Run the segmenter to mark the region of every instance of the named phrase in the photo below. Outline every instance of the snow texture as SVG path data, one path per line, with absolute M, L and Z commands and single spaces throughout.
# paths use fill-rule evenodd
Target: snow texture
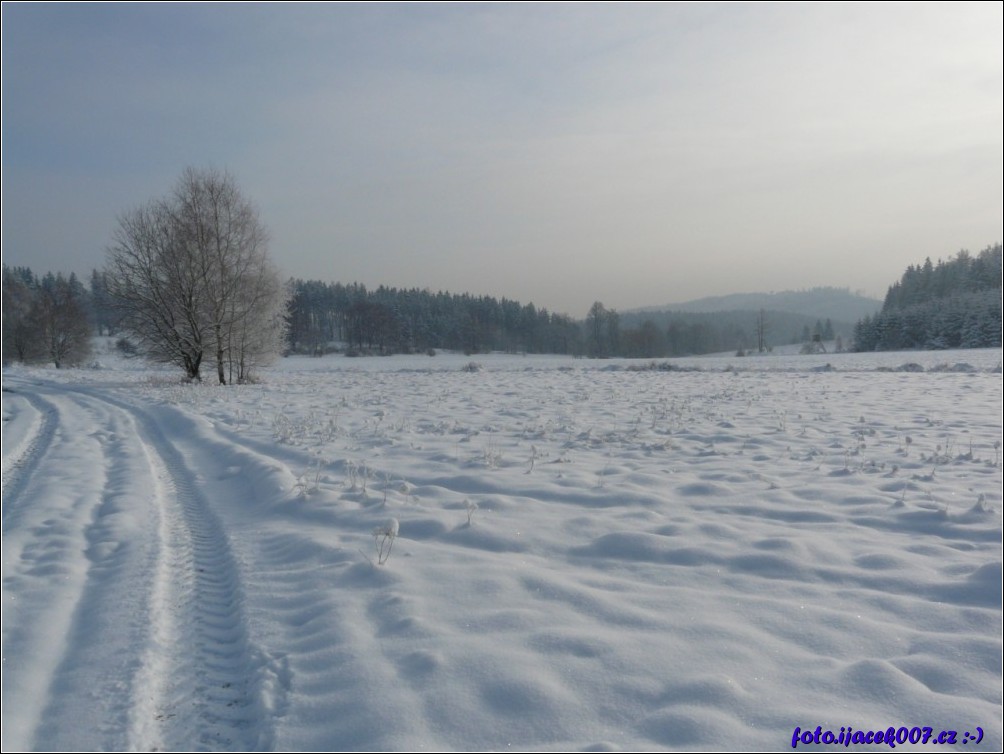
M 5 369 L 3 376 L 2 746 L 5 750 L 777 750 L 790 748 L 794 730 L 921 728 L 985 734 L 976 751 L 1002 748 L 1002 417 L 1001 350 L 676 360 L 654 364 L 481 354 L 474 372 L 467 356 L 288 359 L 265 373 L 263 384 L 222 388 L 179 384 L 174 375 L 104 354 L 98 370 Z M 393 542 L 393 556 L 379 561 L 380 536 Z

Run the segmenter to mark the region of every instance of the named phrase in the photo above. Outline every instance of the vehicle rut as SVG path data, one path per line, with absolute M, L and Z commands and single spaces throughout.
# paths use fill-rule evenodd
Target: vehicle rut
M 94 389 L 42 384 L 17 389 L 38 414 L 37 427 L 4 469 L 4 719 L 21 721 L 3 732 L 5 748 L 84 749 L 258 750 L 271 748 L 273 736 L 269 710 L 262 700 L 262 677 L 268 673 L 267 657 L 250 640 L 240 576 L 226 534 L 182 456 L 148 412 Z M 90 460 L 86 482 L 72 492 L 60 488 L 61 470 L 82 460 Z M 7 611 L 7 593 L 32 596 Z M 23 672 L 7 660 L 14 653 L 27 657 Z
M 158 741 L 142 740 L 154 731 L 164 748 L 206 750 L 259 750 L 270 747 L 271 729 L 260 691 L 265 655 L 252 644 L 244 611 L 241 581 L 226 535 L 183 458 L 154 420 L 140 408 L 103 396 L 103 400 L 127 412 L 135 422 L 138 436 L 153 473 L 163 516 L 160 537 L 164 547 L 155 583 L 152 613 L 158 617 L 159 640 L 153 643 L 145 665 L 155 671 L 154 683 L 160 682 L 153 711 L 157 728 L 150 728 L 149 721 L 136 720 L 137 745 L 154 744 Z
M 22 490 L 27 485 L 46 451 L 53 441 L 57 424 L 57 415 L 54 407 L 36 395 L 29 392 L 16 391 L 17 396 L 24 399 L 36 413 L 36 420 L 33 424 L 31 435 L 8 457 L 4 459 L 0 484 L 0 496 L 3 500 L 2 513 L 2 524 L 4 529 L 16 524 L 16 519 L 20 506 L 19 501 L 23 500 Z M 5 387 L 8 392 L 16 392 Z

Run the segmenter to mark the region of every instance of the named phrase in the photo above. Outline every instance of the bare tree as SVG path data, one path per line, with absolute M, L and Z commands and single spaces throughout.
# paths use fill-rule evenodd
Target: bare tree
M 278 273 L 264 257 L 257 261 L 262 266 L 249 269 L 245 283 L 232 301 L 225 354 L 229 382 L 245 383 L 253 379 L 255 370 L 272 362 L 285 349 L 288 326 L 289 286 L 281 281 Z
M 614 355 L 618 352 L 620 345 L 620 316 L 615 309 L 607 309 L 601 302 L 595 301 L 586 316 L 587 350 L 590 356 L 604 358 Z
M 219 383 L 247 380 L 252 368 L 279 354 L 285 331 L 287 298 L 278 274 L 267 256 L 267 233 L 254 206 L 244 197 L 229 173 L 186 169 L 169 199 L 156 201 L 121 217 L 113 246 L 109 249 L 107 273 L 109 293 L 123 314 L 122 324 L 151 358 L 184 367 L 188 379 L 200 380 L 204 358 L 214 359 Z
M 607 316 L 607 310 L 601 302 L 597 301 L 591 307 L 586 317 L 587 349 L 590 356 L 597 357 L 606 355 L 605 347 L 604 328 Z
M 765 310 L 762 307 L 759 311 L 756 325 L 756 329 L 758 346 L 758 352 L 762 353 L 768 350 L 766 338 L 768 327 Z
M 85 290 L 72 273 L 68 279 L 61 274 L 48 273 L 40 280 L 27 268 L 9 268 L 5 264 L 3 271 L 3 361 L 16 360 L 26 363 L 50 360 L 57 368 L 81 363 L 89 357 L 91 350 L 91 328 Z
M 90 357 L 92 331 L 85 304 L 81 296 L 82 289 L 73 277 L 68 280 L 61 275 L 54 276 L 50 274 L 44 278 L 37 294 L 33 315 L 46 354 L 57 369 L 67 365 L 78 365 Z
M 182 366 L 189 379 L 199 380 L 206 346 L 203 322 L 198 309 L 202 286 L 195 269 L 185 260 L 186 250 L 177 238 L 179 231 L 170 205 L 163 201 L 155 201 L 121 216 L 108 254 L 107 273 L 108 293 L 121 315 L 121 328 L 136 340 L 140 349 L 152 360 Z

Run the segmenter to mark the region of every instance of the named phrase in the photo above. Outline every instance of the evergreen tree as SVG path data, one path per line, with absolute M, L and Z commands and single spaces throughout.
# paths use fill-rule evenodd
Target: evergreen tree
M 889 288 L 881 311 L 873 318 L 864 318 L 855 328 L 855 350 L 929 348 L 996 347 L 1001 346 L 1001 248 L 999 244 L 988 247 L 974 257 L 964 249 L 951 259 L 933 264 L 928 257 L 921 267 L 909 266 L 900 280 Z
M 3 362 L 18 361 L 25 363 L 37 360 L 44 352 L 33 310 L 38 292 L 39 284 L 31 270 L 26 267 L 9 267 L 4 264 L 2 284 L 3 288 L 2 300 L 3 326 L 2 348 Z

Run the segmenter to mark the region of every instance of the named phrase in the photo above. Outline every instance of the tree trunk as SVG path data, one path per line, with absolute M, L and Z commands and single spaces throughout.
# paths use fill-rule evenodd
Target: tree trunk
M 221 328 L 217 325 L 216 330 L 216 343 L 217 341 L 216 356 L 218 377 L 220 385 L 226 385 L 227 383 L 225 368 L 224 351 Z

